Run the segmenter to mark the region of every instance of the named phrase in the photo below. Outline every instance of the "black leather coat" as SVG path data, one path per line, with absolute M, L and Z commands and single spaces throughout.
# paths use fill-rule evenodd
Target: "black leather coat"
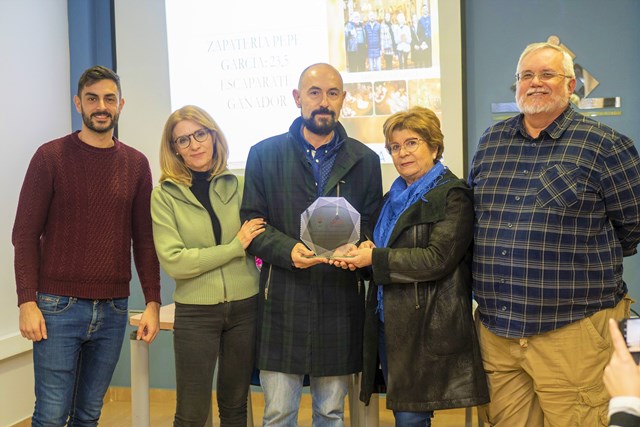
M 470 267 L 474 217 L 471 192 L 463 181 L 448 170 L 444 178 L 447 182 L 430 191 L 421 199 L 405 211 L 399 219 L 390 237 L 388 247 L 373 249 L 372 276 L 366 300 L 364 344 L 364 363 L 360 399 L 368 404 L 371 394 L 379 391 L 375 380 L 379 365 L 377 348 L 378 320 L 376 305 L 377 284 L 384 284 L 384 306 L 385 332 L 389 374 L 386 400 L 388 409 L 415 412 L 473 406 L 489 402 L 489 393 L 472 316 L 471 275 Z

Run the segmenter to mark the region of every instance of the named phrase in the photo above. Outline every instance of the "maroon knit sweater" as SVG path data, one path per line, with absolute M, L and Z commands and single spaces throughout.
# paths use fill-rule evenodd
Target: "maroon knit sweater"
M 18 299 L 18 304 L 36 300 L 36 292 L 90 299 L 104 299 L 128 297 L 131 277 L 131 246 L 146 302 L 153 301 L 160 302 L 159 265 L 153 243 L 150 212 L 151 174 L 148 162 L 144 155 L 114 138 L 114 146 L 109 148 L 96 148 L 82 142 L 76 132 L 40 146 L 30 162 L 20 194 L 12 238 L 15 251 L 15 271 Z

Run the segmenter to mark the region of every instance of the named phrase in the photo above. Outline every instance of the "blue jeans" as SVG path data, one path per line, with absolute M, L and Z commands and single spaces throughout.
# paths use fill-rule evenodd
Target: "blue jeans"
M 296 426 L 299 406 L 303 385 L 304 375 L 289 374 L 277 372 L 260 370 L 260 381 L 265 395 L 265 406 L 263 422 L 263 426 L 283 426 L 287 427 Z M 310 377 L 310 384 L 312 399 L 312 423 L 314 427 L 335 426 L 344 427 L 344 400 L 348 390 L 349 375 L 342 376 Z
M 128 298 L 108 300 L 89 300 L 38 293 L 38 305 L 44 317 L 48 335 L 48 339 L 33 343 L 33 352 L 36 402 L 31 426 L 97 426 L 103 404 L 103 400 L 119 357 L 128 317 Z
M 247 299 L 210 305 L 197 305 L 176 303 L 174 331 L 174 345 L 176 374 L 177 402 L 174 427 L 193 426 L 201 427 L 205 424 L 211 408 L 212 385 L 216 363 L 218 360 L 218 371 L 216 393 L 221 427 L 247 427 L 247 397 L 254 364 L 256 321 L 257 315 L 257 295 Z
M 433 411 L 419 412 L 407 412 L 393 411 L 395 419 L 395 425 L 398 427 L 431 427 L 431 419 L 433 416 Z M 387 356 L 384 326 L 384 322 L 379 321 L 378 346 L 378 351 L 385 383 L 387 383 L 388 373 Z

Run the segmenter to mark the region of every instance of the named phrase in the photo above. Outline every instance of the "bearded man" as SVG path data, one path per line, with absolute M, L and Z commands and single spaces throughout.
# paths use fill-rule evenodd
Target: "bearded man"
M 317 257 L 300 239 L 301 214 L 319 197 L 344 197 L 361 215 L 361 236 L 370 235 L 371 227 L 369 220 L 381 201 L 382 190 L 380 161 L 377 154 L 359 141 L 349 137 L 338 119 L 346 95 L 340 73 L 330 64 L 315 64 L 302 71 L 297 89 L 293 89 L 293 98 L 301 113 L 286 133 L 266 139 L 251 148 L 246 166 L 244 194 L 240 219 L 265 218 L 265 231 L 253 240 L 247 251 L 263 260 L 260 280 L 257 355 L 256 360 L 265 397 L 264 426 L 297 426 L 297 417 L 304 376 L 309 375 L 313 405 L 313 425 L 344 426 L 344 402 L 350 375 L 361 371 L 364 304 L 364 286 L 356 271 L 338 269 L 328 264 L 328 259 Z
M 476 219 L 474 232 L 473 289 L 478 305 L 476 321 L 491 401 L 483 410 L 491 426 L 606 426 L 608 395 L 602 381 L 603 371 L 611 356 L 612 348 L 607 323 L 609 318 L 620 319 L 629 315 L 630 302 L 623 276 L 623 257 L 635 254 L 640 237 L 640 159 L 632 140 L 610 128 L 576 112 L 568 102 L 577 82 L 571 56 L 560 47 L 546 42 L 526 46 L 517 65 L 516 99 L 521 113 L 489 128 L 480 139 L 469 176 L 469 184 L 473 188 Z
M 80 77 L 74 103 L 83 120 L 82 129 L 40 146 L 29 164 L 20 195 L 12 237 L 15 253 L 15 273 L 22 336 L 33 341 L 36 404 L 32 420 L 32 426 L 97 426 L 103 401 L 119 357 L 128 319 L 128 303 L 132 251 L 146 303 L 136 338 L 151 343 L 159 331 L 160 285 L 159 266 L 153 242 L 150 203 L 152 185 L 151 172 L 145 155 L 114 138 L 114 130 L 124 104 L 118 75 L 106 67 L 97 66 L 87 69 Z

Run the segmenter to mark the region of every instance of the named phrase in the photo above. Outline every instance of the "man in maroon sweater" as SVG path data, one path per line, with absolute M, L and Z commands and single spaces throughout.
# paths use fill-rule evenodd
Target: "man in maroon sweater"
M 159 330 L 160 283 L 158 262 L 153 245 L 150 212 L 151 174 L 148 162 L 143 154 L 115 139 L 113 131 L 124 103 L 118 76 L 108 68 L 97 66 L 85 71 L 79 81 L 74 103 L 83 120 L 82 130 L 40 146 L 30 162 L 21 191 L 12 236 L 15 253 L 15 273 L 22 335 L 33 342 L 36 400 L 32 426 L 95 426 L 98 422 L 104 397 L 119 357 L 127 322 L 127 305 L 131 275 L 131 247 L 146 303 L 136 338 L 152 342 Z

